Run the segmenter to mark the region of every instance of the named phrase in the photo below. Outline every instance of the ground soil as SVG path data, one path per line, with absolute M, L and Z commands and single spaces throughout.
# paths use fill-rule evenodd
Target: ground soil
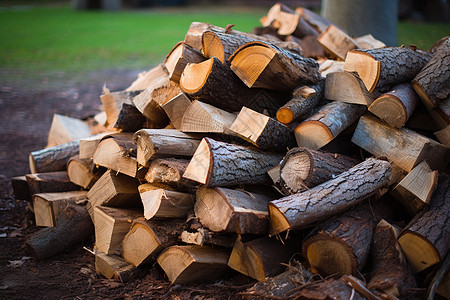
M 36 73 L 32 74 L 19 71 L 0 69 L 0 257 L 0 299 L 183 299 L 235 299 L 241 297 L 237 294 L 255 282 L 246 277 L 231 271 L 222 281 L 197 283 L 192 285 L 170 285 L 161 269 L 156 265 L 145 265 L 137 278 L 125 283 L 115 280 L 109 280 L 95 273 L 94 257 L 84 248 L 93 249 L 93 239 L 74 246 L 66 252 L 44 261 L 37 261 L 30 257 L 25 246 L 26 240 L 39 229 L 34 226 L 34 218 L 28 207 L 27 201 L 14 198 L 10 182 L 11 177 L 29 174 L 28 157 L 30 152 L 44 148 L 47 141 L 47 134 L 51 124 L 53 114 L 57 113 L 78 118 L 83 118 L 101 111 L 100 93 L 105 82 L 112 92 L 124 89 L 136 78 L 139 71 L 122 69 L 76 74 L 59 72 Z

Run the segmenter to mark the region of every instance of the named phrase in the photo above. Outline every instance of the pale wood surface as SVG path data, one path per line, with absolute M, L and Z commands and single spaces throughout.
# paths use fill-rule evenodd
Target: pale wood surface
M 354 39 L 353 39 L 343 31 L 337 27 L 331 24 L 331 25 L 319 35 L 317 39 L 320 44 L 333 56 L 341 60 L 345 60 L 348 51 L 354 49 L 361 48 Z
M 91 130 L 88 124 L 84 121 L 71 117 L 58 114 L 54 114 L 53 117 L 52 124 L 49 131 L 47 142 L 47 148 L 66 143 L 90 136 L 91 134 Z
M 169 118 L 171 123 L 176 129 L 181 130 L 181 124 L 183 116 L 190 105 L 191 101 L 189 97 L 184 93 L 182 92 L 165 103 L 161 105 L 164 110 Z
M 31 194 L 42 193 L 61 192 L 74 191 L 82 189 L 75 184 L 71 182 L 67 172 L 65 171 L 57 171 L 55 172 L 50 172 L 31 174 L 26 174 L 25 177 Z
M 355 73 L 346 72 L 335 72 L 331 73 L 326 76 L 325 93 L 326 99 L 339 101 L 348 103 L 359 104 L 368 106 L 381 94 L 376 91 L 369 93 L 366 88 L 364 84 L 361 80 Z
M 156 79 L 159 78 L 164 75 L 167 75 L 167 70 L 163 64 L 160 64 L 153 68 L 148 71 L 141 72 L 138 76 L 138 78 L 124 91 L 139 91 L 144 90 L 151 86 Z
M 86 189 L 90 189 L 100 177 L 103 173 L 101 169 L 97 168 L 94 164 L 92 158 L 88 158 L 82 159 L 78 157 L 80 156 L 75 156 L 68 161 L 67 168 L 67 173 L 70 181 Z
M 167 56 L 165 60 L 164 64 L 168 72 L 168 75 L 171 80 L 179 84 L 182 72 L 188 63 L 197 63 L 201 62 L 205 59 L 200 51 L 195 49 L 184 42 L 178 42 L 174 47 Z
M 96 272 L 100 274 L 109 279 L 121 280 L 119 281 L 124 282 L 130 279 L 131 276 L 136 272 L 136 268 L 132 265 L 123 260 L 121 257 L 113 255 L 108 255 L 99 251 L 95 251 L 95 268 Z

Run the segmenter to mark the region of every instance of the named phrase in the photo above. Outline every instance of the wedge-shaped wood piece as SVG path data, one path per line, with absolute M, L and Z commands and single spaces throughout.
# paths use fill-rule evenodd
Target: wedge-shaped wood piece
M 331 24 L 328 28 L 319 35 L 317 39 L 320 44 L 325 48 L 327 52 L 331 54 L 331 56 L 336 57 L 341 60 L 345 60 L 348 51 L 354 49 L 361 48 L 354 39 L 353 39 L 343 31 L 337 27 Z
M 213 188 L 201 187 L 196 194 L 196 200 L 194 208 L 195 214 L 199 219 L 200 223 L 214 232 L 235 232 L 239 234 L 245 234 L 249 233 L 256 234 L 268 234 L 269 222 L 267 204 L 274 198 L 264 195 L 251 193 L 249 192 L 224 188 Z
M 185 38 L 184 42 L 199 51 L 202 51 L 202 36 L 205 31 L 210 31 L 212 30 L 221 32 L 225 32 L 225 29 L 208 23 L 196 22 L 192 22 L 185 36 Z
M 210 187 L 221 186 L 230 186 L 244 184 L 260 184 L 269 183 L 270 179 L 266 172 L 281 161 L 282 155 L 278 153 L 264 152 L 252 147 L 241 146 L 217 141 L 210 138 L 203 138 L 189 164 L 183 177 L 206 185 Z
M 103 174 L 104 170 L 96 167 L 93 162 L 93 160 L 88 158 L 84 159 L 80 159 L 78 155 L 69 160 L 67 167 L 67 173 L 69 178 L 71 182 L 86 189 L 90 189 L 101 176 Z
M 204 61 L 205 59 L 202 54 L 202 53 L 190 46 L 184 42 L 178 42 L 167 56 L 164 64 L 167 69 L 168 73 L 169 79 L 177 83 L 179 83 L 181 76 L 184 69 L 188 63 L 198 63 Z
M 116 122 L 123 104 L 131 104 L 132 98 L 136 96 L 142 91 L 128 91 L 110 92 L 110 90 L 105 87 L 103 89 L 103 94 L 99 97 L 102 103 L 107 116 L 107 120 L 104 127 L 111 128 Z
M 361 49 L 349 51 L 345 59 L 344 70 L 350 72 L 356 72 L 362 80 L 369 92 L 373 92 L 375 88 L 379 88 L 388 89 L 394 85 L 412 80 L 428 62 L 431 58 L 431 54 L 424 51 L 416 50 L 404 47 L 388 47 L 386 48 L 365 50 Z
M 241 241 L 240 237 L 237 238 L 228 262 L 228 266 L 237 271 L 243 274 L 253 278 L 259 281 L 265 281 L 266 277 L 271 277 L 283 272 L 285 268 L 284 264 L 288 263 L 292 256 L 299 251 L 300 245 L 300 240 L 293 238 L 289 239 L 282 242 L 275 238 L 271 238 L 266 236 L 245 243 Z
M 437 142 L 406 128 L 397 129 L 389 126 L 377 118 L 367 114 L 360 118 L 352 138 L 352 142 L 369 152 L 378 157 L 386 157 L 391 161 L 403 169 L 408 172 L 421 162 L 426 160 L 432 170 L 445 170 L 450 158 L 450 149 Z
M 326 74 L 325 94 L 325 98 L 331 100 L 335 100 L 348 103 L 365 105 L 368 106 L 381 94 L 376 91 L 374 91 L 371 93 L 368 92 L 364 84 L 361 80 L 356 73 L 344 72 L 334 72 L 327 75 Z
M 370 34 L 366 34 L 366 35 L 355 38 L 354 37 L 355 42 L 359 45 L 360 48 L 365 49 L 372 49 L 383 48 L 388 47 L 384 43 L 380 41 L 375 38 Z
M 48 136 L 47 148 L 77 140 L 81 138 L 87 137 L 91 135 L 91 130 L 88 124 L 82 120 L 58 114 L 54 114 L 51 127 Z
M 222 276 L 227 269 L 227 262 L 229 254 L 223 250 L 206 246 L 188 245 L 186 246 L 173 246 L 165 250 L 157 259 L 158 263 L 162 268 L 166 274 L 169 280 L 173 284 L 184 284 L 200 280 L 204 281 L 219 278 Z
M 279 183 L 280 189 L 285 195 L 294 194 L 300 192 L 318 185 L 333 178 L 357 164 L 360 161 L 345 155 L 318 151 L 302 147 L 293 148 L 287 152 L 280 165 L 279 174 Z
M 302 7 L 296 7 L 295 12 L 301 15 L 312 27 L 316 29 L 319 33 L 327 29 L 330 24 L 331 26 L 331 22 L 312 11 L 306 8 Z
M 364 114 L 366 107 L 362 105 L 345 103 L 338 101 L 332 101 L 322 107 L 315 113 L 295 128 L 294 132 L 298 147 L 306 147 L 315 150 L 319 149 L 326 145 L 339 135 L 342 131 L 358 120 L 359 117 Z
M 340 174 L 335 178 L 325 182 L 311 189 L 276 200 L 269 202 L 269 211 L 271 226 L 270 231 L 272 235 L 282 232 L 289 229 L 300 229 L 310 224 L 324 219 L 334 214 L 345 210 L 367 198 L 389 183 L 389 178 L 391 174 L 391 167 L 389 162 L 376 159 L 370 158 L 365 161 Z M 347 197 L 341 197 L 344 193 Z
M 80 190 L 79 186 L 70 181 L 67 171 L 56 171 L 58 172 L 53 172 L 30 174 L 26 174 L 25 177 L 28 184 L 31 195 L 39 193 L 43 193 L 64 192 Z
M 56 226 L 58 219 L 62 215 L 64 210 L 70 203 L 74 204 L 77 202 L 82 202 L 87 200 L 87 191 L 72 191 L 70 192 L 42 193 L 37 194 L 33 195 L 33 207 L 35 216 L 36 226 L 52 227 Z
M 231 69 L 248 87 L 255 88 L 263 88 L 281 91 L 288 92 L 301 85 L 315 84 L 320 80 L 321 76 L 318 70 L 318 65 L 314 60 L 300 56 L 271 44 L 260 42 L 250 42 L 242 46 L 230 57 Z
M 450 148 L 450 125 L 449 125 L 443 129 L 439 130 L 440 131 L 435 132 L 435 134 L 439 141 L 444 145 L 445 145 Z
M 263 150 L 271 150 L 283 152 L 288 148 L 295 146 L 295 137 L 291 129 L 280 122 L 270 117 L 255 111 L 246 107 L 243 107 L 229 129 L 236 135 Z
M 66 165 L 70 158 L 79 154 L 79 146 L 80 142 L 79 140 L 71 142 L 44 149 L 31 152 L 29 156 L 29 165 L 31 173 L 40 173 L 49 172 L 62 171 L 66 170 Z
M 319 71 L 323 77 L 327 77 L 329 73 L 342 72 L 344 71 L 344 62 L 342 61 L 333 60 L 329 59 L 326 59 L 319 63 Z
M 400 233 L 400 229 L 390 224 L 383 219 L 378 223 L 374 233 L 372 253 L 373 261 L 373 272 L 367 287 L 375 294 L 381 297 L 386 294 L 395 297 L 402 297 L 406 296 L 407 290 L 416 287 L 415 279 L 409 267 L 404 254 L 397 240 Z
M 375 99 L 375 101 L 369 106 L 368 110 L 391 126 L 394 127 L 399 128 L 403 127 L 409 118 L 411 116 L 419 101 L 419 97 L 414 91 L 410 83 L 405 83 L 394 86 L 392 90 Z
M 171 123 L 176 129 L 180 130 L 183 116 L 190 105 L 192 100 L 188 97 L 185 93 L 181 92 L 181 93 L 177 95 L 165 103 L 161 105 L 164 110 L 169 118 Z
M 100 251 L 108 255 L 113 254 L 120 254 L 121 248 L 121 243 L 124 237 L 128 232 L 134 220 L 142 216 L 142 212 L 135 210 L 131 210 L 115 208 L 103 206 L 95 206 L 94 211 L 95 243 L 95 249 Z
M 192 195 L 188 193 L 179 192 L 168 188 L 162 188 L 157 185 L 148 183 L 140 185 L 138 188 L 144 208 L 144 217 L 148 220 L 154 217 L 159 218 L 185 218 L 190 209 L 193 207 L 194 199 Z
M 192 157 L 201 141 L 201 137 L 197 135 L 183 133 L 174 129 L 143 129 L 138 131 L 133 135 L 137 145 L 137 160 L 140 165 L 148 166 L 151 159 L 162 157 Z
M 449 233 L 450 223 L 449 219 L 450 213 L 450 207 L 447 202 L 450 196 L 450 180 L 448 176 L 441 175 L 436 189 L 428 206 L 417 214 L 403 230 L 398 240 L 405 254 L 410 265 L 415 273 L 419 272 L 431 266 L 444 260 L 446 254 L 450 247 L 450 231 Z
M 419 164 L 393 188 L 391 193 L 396 199 L 400 201 L 407 210 L 410 215 L 414 215 L 421 209 L 428 204 L 438 182 L 438 171 L 432 171 L 425 160 Z
M 155 67 L 149 70 L 150 71 L 145 71 L 139 74 L 138 73 L 138 78 L 134 81 L 132 83 L 125 91 L 141 91 L 146 89 L 150 87 L 153 83 L 156 80 L 162 76 L 167 75 L 167 70 L 164 65 L 165 64 L 160 64 Z
M 103 138 L 109 135 L 113 135 L 117 133 L 111 132 L 104 132 L 92 136 L 80 139 L 79 144 L 79 157 L 82 159 L 92 159 L 98 145 Z
M 109 279 L 121 280 L 121 282 L 125 282 L 132 278 L 133 274 L 137 273 L 137 268 L 123 260 L 120 256 L 108 255 L 99 251 L 95 251 L 95 265 L 96 273 L 100 274 Z
M 230 133 L 230 128 L 237 116 L 233 114 L 206 103 L 196 100 L 189 105 L 182 118 L 180 131 L 185 132 L 214 133 Z
M 142 218 L 134 221 L 131 228 L 122 241 L 122 257 L 128 262 L 135 266 L 155 261 L 161 251 L 177 243 L 178 237 L 187 225 L 183 219 L 169 219 L 159 220 L 156 222 L 152 220 L 147 221 Z

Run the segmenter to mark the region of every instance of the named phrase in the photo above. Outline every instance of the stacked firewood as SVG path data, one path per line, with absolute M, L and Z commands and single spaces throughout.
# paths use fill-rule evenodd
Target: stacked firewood
M 252 34 L 202 23 L 192 23 L 183 42 L 176 44 L 163 63 L 139 76 L 126 90 L 111 92 L 105 88 L 100 98 L 105 111 L 86 122 L 55 114 L 49 135 L 48 148 L 30 153 L 30 174 L 12 180 L 17 193 L 29 188 L 37 226 L 46 226 L 28 241 L 28 247 L 37 258 L 46 258 L 95 233 L 95 259 L 97 271 L 107 277 L 125 280 L 134 274 L 137 266 L 158 262 L 173 285 L 218 278 L 231 268 L 261 282 L 242 294 L 257 297 L 293 296 L 313 299 L 336 295 L 345 298 L 395 299 L 428 287 L 424 274 L 437 275 L 429 292 L 448 296 L 448 264 L 443 264 L 450 246 L 450 193 L 448 171 L 450 136 L 450 38 L 444 38 L 427 51 L 409 47 L 388 47 L 371 36 L 353 38 L 323 18 L 304 8 L 291 9 L 276 3 L 261 20 L 262 26 Z M 327 278 L 317 281 L 314 273 Z

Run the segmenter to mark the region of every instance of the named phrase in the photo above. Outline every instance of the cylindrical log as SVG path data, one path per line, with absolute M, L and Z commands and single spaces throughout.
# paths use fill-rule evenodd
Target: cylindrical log
M 74 156 L 79 154 L 79 140 L 44 149 L 32 152 L 29 157 L 29 161 L 31 173 L 40 173 L 47 172 L 62 171 L 66 169 L 66 165 L 70 158 Z

